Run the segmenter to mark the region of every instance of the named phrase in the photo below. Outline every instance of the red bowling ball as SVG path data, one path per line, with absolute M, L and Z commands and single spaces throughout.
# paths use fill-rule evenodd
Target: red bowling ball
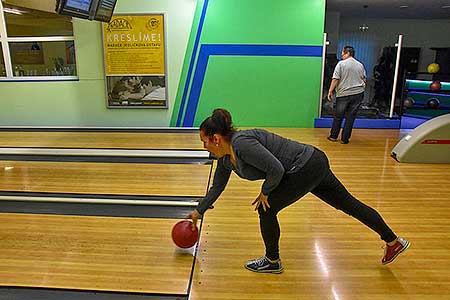
M 439 91 L 441 88 L 441 83 L 438 81 L 433 81 L 430 85 L 430 90 L 433 91 Z
M 182 220 L 174 225 L 172 229 L 172 238 L 174 242 L 178 247 L 183 248 L 189 248 L 193 246 L 194 246 L 198 239 L 198 228 L 193 229 L 192 226 L 192 222 L 188 220 Z

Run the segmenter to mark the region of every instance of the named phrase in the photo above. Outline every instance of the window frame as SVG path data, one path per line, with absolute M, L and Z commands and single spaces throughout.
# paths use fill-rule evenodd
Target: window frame
M 6 72 L 6 76 L 0 76 L 0 82 L 19 82 L 42 81 L 79 81 L 78 70 L 78 65 L 76 62 L 75 65 L 77 72 L 77 76 L 20 76 L 18 77 L 14 76 L 13 71 L 9 47 L 9 43 L 14 42 L 44 42 L 67 41 L 73 41 L 75 45 L 75 36 L 56 36 L 24 37 L 8 37 L 6 27 L 6 21 L 5 21 L 3 5 L 2 1 L 0 0 L 0 40 L 2 48 L 4 61 Z

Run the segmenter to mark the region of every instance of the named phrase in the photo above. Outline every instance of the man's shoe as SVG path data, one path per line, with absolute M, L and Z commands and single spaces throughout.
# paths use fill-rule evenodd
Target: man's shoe
M 249 261 L 244 265 L 247 269 L 255 272 L 264 273 L 273 273 L 277 274 L 281 273 L 285 270 L 284 269 L 281 264 L 281 260 L 279 258 L 277 261 L 273 262 L 269 261 L 269 259 L 265 256 L 263 256 L 259 258 L 254 260 Z
M 347 141 L 341 140 L 340 143 L 343 144 L 348 144 L 349 143 L 348 139 Z
M 337 140 L 337 138 L 334 138 L 330 136 L 327 137 L 327 138 L 329 141 L 336 142 Z
M 382 264 L 384 265 L 394 261 L 397 256 L 409 248 L 410 244 L 411 243 L 407 240 L 401 237 L 399 237 L 396 242 L 393 246 L 388 246 L 386 243 L 384 255 L 382 259 Z

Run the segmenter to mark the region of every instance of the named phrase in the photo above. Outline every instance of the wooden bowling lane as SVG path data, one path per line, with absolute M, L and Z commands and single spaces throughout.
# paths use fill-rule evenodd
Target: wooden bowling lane
M 65 193 L 130 195 L 175 196 L 204 196 L 209 177 L 210 166 L 206 165 L 176 164 L 139 164 L 117 163 L 49 162 L 7 161 L 0 161 L 0 191 Z
M 122 149 L 172 149 L 203 150 L 202 144 L 200 141 L 197 133 L 188 132 L 184 133 L 164 133 L 160 132 L 148 133 L 116 132 L 6 132 L 0 131 L 0 147 L 32 147 L 55 148 L 90 148 L 94 149 L 99 148 Z M 329 128 L 305 128 L 301 129 L 295 128 L 266 128 L 268 130 L 294 140 L 324 147 L 335 146 L 339 146 L 339 143 L 330 143 L 326 138 L 329 133 Z M 398 130 L 386 129 L 379 129 L 375 130 L 367 129 L 354 129 L 352 140 L 352 144 L 365 144 L 369 143 L 373 145 L 373 136 L 386 137 L 394 141 L 398 140 L 399 135 Z
M 253 273 L 242 267 L 246 260 L 257 258 L 265 253 L 259 231 L 259 218 L 251 208 L 252 195 L 258 195 L 259 184 L 237 182 L 233 180 L 232 185 L 226 191 L 217 207 L 204 216 L 198 261 L 195 268 L 190 300 L 261 299 L 267 300 L 276 299 L 331 299 L 338 300 L 369 299 L 384 300 L 394 296 L 399 299 L 415 299 L 440 300 L 443 295 L 450 296 L 450 277 L 447 271 L 450 267 L 450 240 L 448 236 L 450 211 L 448 204 L 450 190 L 447 186 L 442 190 L 433 192 L 427 187 L 423 188 L 416 186 L 415 192 L 392 188 L 378 190 L 378 196 L 372 192 L 365 194 L 361 191 L 356 193 L 367 204 L 377 209 L 394 230 L 412 242 L 411 247 L 392 264 L 384 266 L 379 263 L 383 254 L 382 243 L 376 234 L 342 212 L 337 211 L 310 195 L 279 214 L 280 225 L 282 230 L 280 247 L 285 273 L 278 275 Z M 361 184 L 356 181 L 346 184 L 351 189 Z
M 0 214 L 0 222 L 2 229 L 0 233 L 0 286 L 40 287 L 45 288 L 152 293 L 178 295 L 187 295 L 194 258 L 190 253 L 177 251 L 171 239 L 171 228 L 179 219 L 152 219 L 70 216 L 11 214 Z
M 305 130 L 284 130 L 293 139 L 314 144 L 326 152 L 333 170 L 352 194 L 378 211 L 395 232 L 411 241 L 411 247 L 391 264 L 384 266 L 380 263 L 383 252 L 383 243 L 375 233 L 341 211 L 337 211 L 310 194 L 280 213 L 279 218 L 281 229 L 280 250 L 285 272 L 279 275 L 253 273 L 242 267 L 247 260 L 259 257 L 264 254 L 264 246 L 260 235 L 258 215 L 250 205 L 260 191 L 261 182 L 248 182 L 233 175 L 230 182 L 213 210 L 208 211 L 204 216 L 197 263 L 194 272 L 190 300 L 258 299 L 263 300 L 283 299 L 384 300 L 392 298 L 418 300 L 439 300 L 450 296 L 450 237 L 450 204 L 450 164 L 401 164 L 390 158 L 390 152 L 401 133 L 391 130 L 369 130 L 355 129 L 350 144 L 344 145 L 326 140 L 329 129 Z
M 400 132 L 396 129 L 361 129 L 357 128 L 353 129 L 352 137 L 350 144 L 343 145 L 338 142 L 331 142 L 327 140 L 330 132 L 330 128 L 266 128 L 270 131 L 298 142 L 311 144 L 322 149 L 334 149 L 330 154 L 334 155 L 336 153 L 348 152 L 349 145 L 351 144 L 352 148 L 357 147 L 365 147 L 369 146 L 373 148 L 383 149 L 387 143 L 393 147 L 400 138 Z
M 199 139 L 198 133 L 187 132 L 177 133 L 151 132 L 149 133 L 117 132 L 20 132 L 0 132 L 0 147 L 27 147 L 60 148 L 97 148 L 120 149 L 164 149 L 203 150 L 203 146 Z

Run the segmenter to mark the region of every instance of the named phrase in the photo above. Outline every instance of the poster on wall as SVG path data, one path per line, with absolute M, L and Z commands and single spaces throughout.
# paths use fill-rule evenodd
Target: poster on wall
M 114 15 L 109 23 L 103 23 L 103 42 L 106 80 L 107 108 L 168 108 L 165 37 L 165 27 L 164 14 L 134 14 L 132 15 Z

